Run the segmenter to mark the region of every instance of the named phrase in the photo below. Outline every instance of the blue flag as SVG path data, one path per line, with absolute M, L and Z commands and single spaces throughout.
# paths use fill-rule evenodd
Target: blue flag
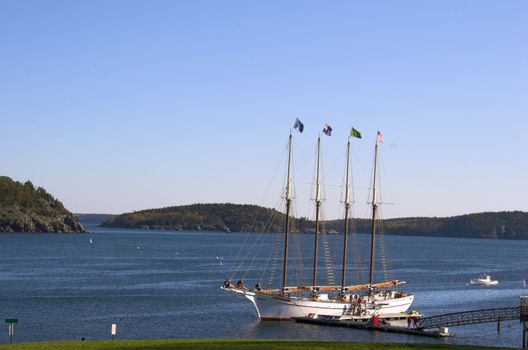
M 304 124 L 297 118 L 295 122 L 294 127 L 296 129 L 301 133 L 303 132 L 304 128 Z
M 325 124 L 323 131 L 327 136 L 331 136 L 332 128 L 329 126 L 331 125 Z

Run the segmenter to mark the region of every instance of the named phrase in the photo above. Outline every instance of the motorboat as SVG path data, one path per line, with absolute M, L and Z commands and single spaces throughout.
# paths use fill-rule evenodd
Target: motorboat
M 491 279 L 490 275 L 484 274 L 482 274 L 477 277 L 471 278 L 470 280 L 470 284 L 473 285 L 483 285 L 487 286 L 498 285 L 498 281 L 496 280 Z

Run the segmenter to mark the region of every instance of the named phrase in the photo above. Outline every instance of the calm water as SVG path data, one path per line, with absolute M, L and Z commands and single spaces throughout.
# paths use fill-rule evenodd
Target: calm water
M 162 232 L 89 228 L 94 233 L 87 235 L 47 234 L 0 234 L 0 319 L 14 317 L 20 319 L 15 329 L 15 341 L 65 340 L 74 339 L 110 339 L 110 324 L 117 323 L 118 338 L 225 338 L 236 337 L 328 340 L 351 341 L 457 343 L 518 347 L 521 342 L 521 328 L 518 321 L 504 322 L 501 334 L 497 334 L 495 324 L 450 328 L 458 336 L 448 339 L 433 339 L 385 333 L 304 325 L 291 322 L 259 322 L 252 305 L 247 301 L 221 291 L 219 287 L 244 239 L 244 234 Z M 518 306 L 520 293 L 528 294 L 521 281 L 528 276 L 528 242 L 391 236 L 386 239 L 393 277 L 409 281 L 402 289 L 416 293 L 414 308 L 428 315 L 482 308 Z M 482 272 L 488 272 L 500 281 L 499 287 L 483 288 L 466 286 L 466 280 Z M 273 241 L 270 234 L 246 280 L 252 282 L 252 274 L 259 276 Z M 0 343 L 7 343 L 7 326 L 0 327 Z M 366 246 L 369 237 L 358 235 L 360 248 Z M 330 237 L 330 245 L 338 244 L 341 237 Z M 217 257 L 223 257 L 223 265 L 218 262 Z

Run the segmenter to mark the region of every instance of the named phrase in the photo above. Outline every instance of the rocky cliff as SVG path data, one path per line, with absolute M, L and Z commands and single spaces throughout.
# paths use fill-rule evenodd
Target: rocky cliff
M 35 188 L 30 181 L 23 183 L 17 182 L 6 176 L 0 176 L 0 232 L 84 232 L 84 228 L 73 214 L 64 208 L 63 204 L 48 193 L 42 188 Z

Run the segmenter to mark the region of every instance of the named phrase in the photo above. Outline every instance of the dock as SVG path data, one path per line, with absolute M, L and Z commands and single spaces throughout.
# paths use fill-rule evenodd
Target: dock
M 301 317 L 295 318 L 295 322 L 313 324 L 327 326 L 341 327 L 397 333 L 433 337 L 449 337 L 455 335 L 448 332 L 448 327 L 497 322 L 497 332 L 500 332 L 502 321 L 515 320 L 520 320 L 523 324 L 523 348 L 528 348 L 528 296 L 521 296 L 521 306 L 500 308 L 485 309 L 465 311 L 427 317 L 420 317 L 418 322 L 414 323 L 414 327 L 404 327 L 389 323 L 393 321 L 384 322 L 381 318 L 375 326 L 374 317 L 370 319 L 363 317 L 360 319 L 344 319 L 335 316 L 313 315 L 310 317 Z
M 294 320 L 299 323 L 304 323 L 328 326 L 352 328 L 358 329 L 389 332 L 395 333 L 416 335 L 419 336 L 435 337 L 437 338 L 454 336 L 454 334 L 446 332 L 442 332 L 439 330 L 430 330 L 415 328 L 410 328 L 397 326 L 393 326 L 386 324 L 379 324 L 376 326 L 371 322 L 360 321 L 342 320 L 324 317 L 318 316 L 320 317 L 298 317 Z

